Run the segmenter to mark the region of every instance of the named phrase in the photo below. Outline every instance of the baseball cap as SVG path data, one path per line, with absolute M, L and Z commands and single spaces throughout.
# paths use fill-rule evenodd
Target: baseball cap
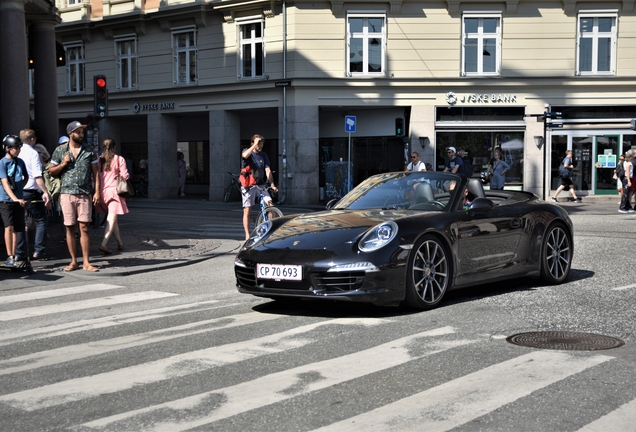
M 59 139 L 58 144 L 63 144 L 69 142 L 69 137 L 65 136 L 61 136 Z
M 68 124 L 66 129 L 67 135 L 69 135 L 74 131 L 79 128 L 86 128 L 87 125 L 83 125 L 78 121 L 73 121 Z
M 448 147 L 447 150 L 449 150 L 455 153 L 456 153 L 456 151 L 455 147 Z

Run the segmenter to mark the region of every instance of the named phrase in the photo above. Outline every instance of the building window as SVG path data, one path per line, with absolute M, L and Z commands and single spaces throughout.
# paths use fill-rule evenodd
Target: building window
M 385 67 L 385 61 L 386 19 L 384 15 L 366 15 L 350 14 L 347 18 L 347 56 L 348 60 L 347 73 L 348 76 L 364 75 L 384 75 Z
M 66 2 L 68 7 L 77 5 L 81 5 L 82 4 L 82 0 L 67 0 L 67 2 Z
M 173 31 L 173 45 L 175 72 L 174 85 L 189 85 L 197 83 L 197 36 L 196 29 L 190 29 L 186 30 Z
M 72 45 L 65 45 L 67 77 L 66 81 L 66 93 L 71 94 L 85 93 L 85 74 L 84 70 L 85 66 L 84 52 L 84 48 L 83 44 L 76 44 Z
M 462 75 L 500 75 L 501 53 L 501 17 L 492 15 L 483 16 L 464 15 L 463 20 L 462 55 L 463 53 Z
M 613 75 L 615 71 L 616 47 L 616 16 L 598 16 L 580 15 L 578 22 L 578 30 L 577 47 L 578 50 L 577 75 Z
M 138 64 L 137 41 L 137 37 L 121 39 L 115 41 L 116 47 L 117 67 L 118 71 L 117 76 L 117 88 L 124 90 L 132 90 L 137 89 L 137 70 Z
M 239 73 L 240 77 L 246 79 L 263 77 L 265 68 L 265 45 L 264 22 L 260 19 L 252 22 L 244 22 L 239 25 L 240 37 L 240 71 Z

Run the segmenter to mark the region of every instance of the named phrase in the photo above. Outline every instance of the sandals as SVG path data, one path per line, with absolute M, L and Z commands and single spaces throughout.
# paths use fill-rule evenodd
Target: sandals
M 83 270 L 91 272 L 98 272 L 99 270 L 99 269 L 89 264 L 90 265 L 83 266 Z
M 118 244 L 117 248 L 119 251 L 123 251 L 124 249 L 124 244 L 122 243 L 123 244 Z
M 78 265 L 77 264 L 73 265 L 74 264 L 69 264 L 63 269 L 65 272 L 69 272 L 74 271 L 78 269 Z
M 100 245 L 99 250 L 105 254 L 112 254 L 112 251 L 106 247 L 105 246 L 101 246 Z

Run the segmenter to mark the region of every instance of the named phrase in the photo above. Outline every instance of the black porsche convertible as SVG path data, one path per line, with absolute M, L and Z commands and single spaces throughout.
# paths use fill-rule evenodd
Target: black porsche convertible
M 440 172 L 393 172 L 370 177 L 337 202 L 330 202 L 325 211 L 277 218 L 257 226 L 236 256 L 234 266 L 238 290 L 243 293 L 276 299 L 293 298 L 315 298 L 354 301 L 393 306 L 403 303 L 417 309 L 429 309 L 437 306 L 449 290 L 520 277 L 537 277 L 547 284 L 561 284 L 569 274 L 573 257 L 573 226 L 567 212 L 557 205 L 542 200 L 532 193 L 521 191 L 484 191 L 481 180 Z

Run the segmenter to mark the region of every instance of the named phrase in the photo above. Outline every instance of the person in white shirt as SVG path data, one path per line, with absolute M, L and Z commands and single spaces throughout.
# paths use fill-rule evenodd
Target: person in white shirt
M 20 139 L 23 144 L 19 157 L 24 161 L 29 177 L 28 181 L 23 185 L 24 197 L 28 214 L 34 221 L 36 225 L 34 247 L 32 250 L 33 254 L 33 259 L 43 259 L 45 253 L 48 222 L 47 209 L 51 207 L 51 198 L 46 188 L 42 172 L 42 166 L 39 154 L 35 149 L 36 139 L 35 132 L 31 129 L 24 129 L 20 131 Z M 26 246 L 24 233 L 18 233 L 18 238 L 16 250 L 16 260 L 19 261 L 26 259 Z
M 419 160 L 419 153 L 413 151 L 411 157 L 412 161 L 407 165 L 407 171 L 426 171 L 426 167 L 425 163 Z

